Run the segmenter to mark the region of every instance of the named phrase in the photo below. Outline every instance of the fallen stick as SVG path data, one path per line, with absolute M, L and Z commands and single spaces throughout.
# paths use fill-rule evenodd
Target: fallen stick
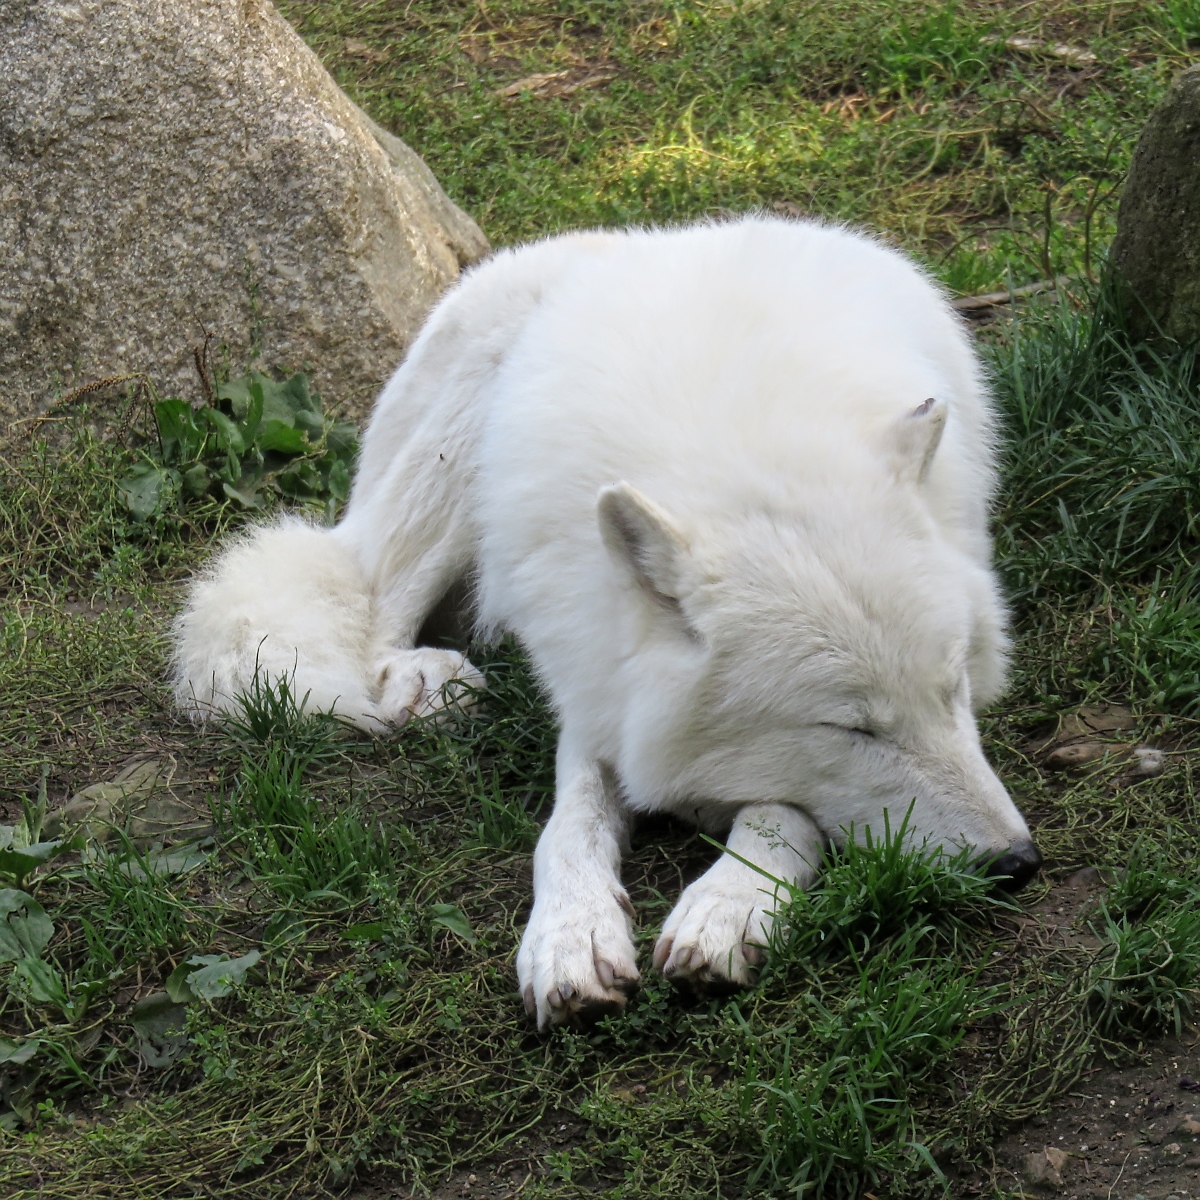
M 1050 280 L 1046 280 L 1003 291 L 961 298 L 953 301 L 952 306 L 961 311 L 968 311 L 1007 304 L 1014 300 L 1048 290 L 1054 289 L 1068 280 L 1066 275 Z

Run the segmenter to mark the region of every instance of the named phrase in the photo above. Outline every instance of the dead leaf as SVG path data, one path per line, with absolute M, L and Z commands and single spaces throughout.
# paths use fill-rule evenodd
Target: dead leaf
M 344 44 L 344 52 L 349 56 L 357 58 L 373 63 L 380 63 L 386 60 L 389 56 L 387 51 L 373 47 L 361 40 L 346 38 Z
M 494 94 L 501 97 L 507 97 L 514 96 L 527 91 L 540 92 L 553 82 L 566 78 L 570 73 L 567 69 L 554 72 L 538 73 L 529 76 L 496 90 Z
M 1064 1151 L 1052 1146 L 1046 1146 L 1039 1152 L 1032 1153 L 1026 1156 L 1024 1167 L 1027 1178 L 1034 1184 L 1046 1184 L 1056 1187 L 1063 1186 L 1063 1172 L 1069 1160 L 1069 1155 Z
M 1130 756 L 1129 746 L 1106 741 L 1108 736 L 1137 729 L 1139 719 L 1127 708 L 1117 705 L 1085 706 L 1075 712 L 1061 715 L 1053 732 L 1042 736 L 1030 746 L 1032 753 L 1042 757 L 1044 766 L 1052 771 L 1077 768 L 1109 756 L 1117 762 Z
M 616 78 L 616 72 L 611 70 L 600 70 L 580 75 L 576 70 L 566 69 L 557 71 L 533 74 L 495 91 L 495 96 L 510 97 L 526 92 L 545 97 L 556 97 L 567 96 L 581 90 L 597 86 Z
M 191 803 L 178 793 L 187 789 L 176 786 L 176 764 L 173 758 L 139 759 L 129 764 L 111 780 L 90 785 L 76 794 L 61 808 L 49 814 L 45 826 L 47 833 L 60 838 L 82 833 L 87 840 L 103 844 L 111 838 L 115 829 L 123 829 L 136 841 L 161 841 L 197 837 L 212 825 L 203 801 Z
M 595 87 L 616 78 L 616 73 L 602 71 L 564 85 L 553 90 L 552 94 L 566 96 L 578 91 Z
M 1030 37 L 1014 36 L 1005 40 L 1004 45 L 1008 48 L 1022 52 L 1041 54 L 1059 59 L 1071 66 L 1082 66 L 1094 64 L 1098 61 L 1095 54 L 1085 49 L 1064 43 L 1053 43 Z

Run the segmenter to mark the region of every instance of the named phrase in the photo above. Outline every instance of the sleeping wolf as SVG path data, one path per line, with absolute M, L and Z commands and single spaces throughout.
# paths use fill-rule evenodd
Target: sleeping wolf
M 470 583 L 480 635 L 512 631 L 528 652 L 561 720 L 555 807 L 534 855 L 534 904 L 516 963 L 526 1005 L 542 1026 L 621 1006 L 639 978 L 619 861 L 632 813 L 664 810 L 727 837 L 728 852 L 684 891 L 658 939 L 653 964 L 681 983 L 749 983 L 776 906 L 763 874 L 806 885 L 826 843 L 910 813 L 911 836 L 949 849 L 967 846 L 1018 887 L 1041 863 L 1025 822 L 983 756 L 973 713 L 997 697 L 1005 677 L 1005 616 L 991 565 L 987 513 L 995 482 L 994 416 L 971 345 L 942 295 L 907 259 L 864 236 L 819 224 L 754 218 L 678 229 L 568 235 L 493 256 L 445 296 L 380 398 L 368 428 L 347 513 L 335 529 L 289 519 L 251 531 L 196 581 L 176 630 L 175 680 L 178 703 L 198 717 L 230 707 L 256 671 L 295 673 L 298 694 L 371 730 L 438 707 L 451 681 L 482 682 L 461 654 L 414 645 L 424 620 L 453 586 Z

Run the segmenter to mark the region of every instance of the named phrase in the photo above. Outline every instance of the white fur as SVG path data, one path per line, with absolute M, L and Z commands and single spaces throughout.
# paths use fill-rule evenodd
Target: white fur
M 983 757 L 972 712 L 999 694 L 1005 676 L 1005 619 L 990 561 L 987 513 L 995 481 L 992 410 L 974 354 L 945 299 L 904 257 L 859 234 L 813 224 L 750 219 L 667 231 L 572 235 L 494 256 L 445 297 L 376 405 L 346 518 L 331 532 L 284 521 L 234 545 L 196 585 L 178 630 L 176 696 L 195 713 L 227 706 L 258 658 L 271 672 L 295 669 L 297 690 L 367 727 L 396 722 L 428 700 L 407 698 L 427 662 L 413 644 L 424 618 L 454 582 L 474 580 L 481 632 L 514 631 L 529 652 L 562 721 L 556 808 L 535 854 L 535 905 L 517 963 L 523 990 L 544 1025 L 587 1007 L 619 1005 L 637 975 L 619 870 L 621 838 L 630 810 L 665 810 L 731 834 L 737 854 L 779 877 L 808 882 L 822 840 L 900 820 L 911 803 L 913 836 L 996 855 L 1030 839 L 1025 823 Z M 761 874 L 729 855 L 687 890 L 666 925 L 656 958 L 676 978 L 746 982 L 774 911 Z M 440 660 L 437 680 L 474 672 L 466 661 Z

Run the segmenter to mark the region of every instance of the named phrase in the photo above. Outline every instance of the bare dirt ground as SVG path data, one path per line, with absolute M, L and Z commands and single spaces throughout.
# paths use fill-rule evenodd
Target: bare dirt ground
M 1048 1112 L 1017 1127 L 995 1146 L 995 1168 L 991 1178 L 975 1171 L 954 1181 L 953 1193 L 964 1198 L 990 1194 L 994 1186 L 1019 1194 L 1065 1197 L 1069 1200 L 1183 1200 L 1200 1195 L 1200 1029 L 1184 1026 L 1179 1036 L 1145 1046 L 1130 1047 L 1126 1063 L 1100 1063 L 1086 1071 L 1078 1085 Z M 1081 922 L 1103 889 L 1097 872 L 1084 868 L 1053 889 L 1023 920 L 1030 936 L 1044 943 L 1085 946 L 1097 943 Z

